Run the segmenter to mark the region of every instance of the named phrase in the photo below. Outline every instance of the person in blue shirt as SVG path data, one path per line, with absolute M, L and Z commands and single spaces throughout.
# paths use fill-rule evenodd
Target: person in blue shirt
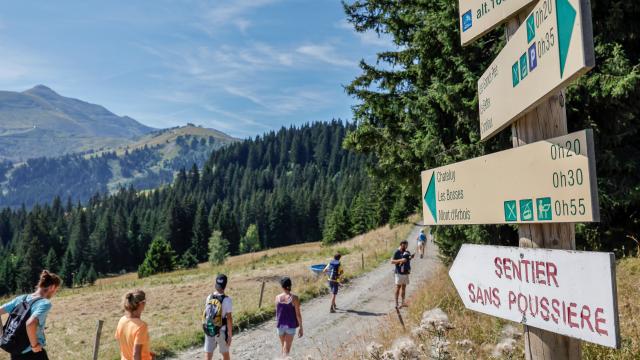
M 424 229 L 421 229 L 419 234 L 417 238 L 417 253 L 420 253 L 420 258 L 424 258 L 425 247 L 427 239 Z
M 27 295 L 21 295 L 0 307 L 0 315 L 12 312 L 18 304 L 26 300 L 39 299 L 32 304 L 31 309 L 31 315 L 26 324 L 27 332 L 30 344 L 21 354 L 15 355 L 11 355 L 11 360 L 48 360 L 47 354 L 44 348 L 46 345 L 46 340 L 44 332 L 47 316 L 52 306 L 50 299 L 56 294 L 62 283 L 61 279 L 56 274 L 50 273 L 43 269 L 35 292 Z

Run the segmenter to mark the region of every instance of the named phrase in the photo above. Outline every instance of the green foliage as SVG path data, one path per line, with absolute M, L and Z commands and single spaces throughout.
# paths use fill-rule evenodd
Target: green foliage
M 88 271 L 85 279 L 85 283 L 90 285 L 94 285 L 98 277 L 98 276 L 93 265 L 91 265 Z
M 191 248 L 185 252 L 182 256 L 180 260 L 180 267 L 184 269 L 189 269 L 196 268 L 198 264 L 198 260 L 196 257 L 192 248 Z
M 351 237 L 349 218 L 347 210 L 344 205 L 340 204 L 331 212 L 327 218 L 324 229 L 322 243 L 328 245 L 346 240 Z
M 248 253 L 258 251 L 261 249 L 261 246 L 258 232 L 256 224 L 251 224 L 248 228 L 246 234 L 242 238 L 240 244 L 240 253 Z
M 156 236 L 151 244 L 144 260 L 138 270 L 138 274 L 139 278 L 147 277 L 159 273 L 168 272 L 173 271 L 176 267 L 176 255 L 169 242 L 161 236 Z
M 59 266 L 60 266 L 58 260 L 55 250 L 51 248 L 48 253 L 45 259 L 44 264 L 45 269 L 55 273 L 58 272 Z
M 229 242 L 222 235 L 221 231 L 213 231 L 208 243 L 209 253 L 209 261 L 214 265 L 219 265 L 224 263 L 226 259 L 229 255 Z
M 397 223 L 408 212 L 419 211 L 421 198 L 419 176 L 422 170 L 464 160 L 511 147 L 508 130 L 488 141 L 479 143 L 477 80 L 504 46 L 503 28 L 496 29 L 463 49 L 460 44 L 458 3 L 450 1 L 417 1 L 355 0 L 343 4 L 348 20 L 358 32 L 374 31 L 393 40 L 393 47 L 378 54 L 376 63 L 360 62 L 362 72 L 345 89 L 360 102 L 354 107 L 354 117 L 357 127 L 349 132 L 345 141 L 345 147 L 376 157 L 377 163 L 371 170 L 393 195 L 390 223 Z M 593 24 L 596 56 L 596 67 L 567 89 L 566 98 L 569 131 L 593 128 L 595 135 L 601 215 L 601 223 L 587 225 L 577 233 L 577 242 L 581 248 L 621 249 L 621 243 L 632 244 L 625 236 L 640 234 L 640 170 L 640 150 L 638 118 L 640 110 L 640 27 L 637 20 L 640 15 L 640 3 L 621 0 L 592 1 Z M 439 230 L 438 240 L 442 254 L 450 259 L 464 241 L 475 241 L 484 243 L 517 244 L 517 237 L 509 226 L 450 228 Z

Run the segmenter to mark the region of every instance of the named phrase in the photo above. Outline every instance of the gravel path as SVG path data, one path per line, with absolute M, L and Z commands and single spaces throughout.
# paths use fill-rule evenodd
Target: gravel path
M 329 296 L 323 296 L 302 304 L 302 314 L 305 333 L 303 338 L 298 338 L 294 340 L 291 358 L 296 359 L 318 358 L 327 359 L 336 358 L 334 349 L 343 349 L 350 344 L 366 341 L 367 334 L 381 332 L 385 327 L 383 321 L 399 321 L 394 309 L 394 297 L 393 293 L 394 283 L 393 266 L 386 261 L 372 271 L 353 280 L 339 292 L 337 300 L 338 312 L 333 314 L 329 313 Z M 276 332 L 275 320 L 271 320 L 234 336 L 231 348 L 232 359 L 279 359 L 280 345 Z M 430 277 L 439 264 L 435 245 L 430 241 L 427 245 L 425 259 L 420 259 L 418 255 L 412 262 L 411 284 L 407 288 L 407 298 L 412 294 L 419 284 Z M 178 355 L 170 360 L 190 360 L 203 358 L 202 348 L 196 348 Z M 410 251 L 415 251 L 417 237 L 420 227 L 416 226 L 408 237 Z M 221 359 L 217 350 L 214 354 L 214 359 Z

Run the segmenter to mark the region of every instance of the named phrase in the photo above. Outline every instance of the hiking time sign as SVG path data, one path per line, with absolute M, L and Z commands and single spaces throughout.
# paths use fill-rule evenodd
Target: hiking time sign
M 590 5 L 588 0 L 540 0 L 500 53 L 478 81 L 478 92 L 481 140 L 487 139 L 506 127 L 514 120 L 527 112 L 551 95 L 593 67 L 595 63 L 593 44 Z
M 465 46 L 502 23 L 515 14 L 524 7 L 535 1 L 533 0 L 459 0 L 461 45 Z
M 423 219 L 425 225 L 448 225 L 469 224 L 589 222 L 599 221 L 599 208 L 597 190 L 592 130 L 584 130 L 558 137 L 425 171 L 421 175 L 423 200 Z

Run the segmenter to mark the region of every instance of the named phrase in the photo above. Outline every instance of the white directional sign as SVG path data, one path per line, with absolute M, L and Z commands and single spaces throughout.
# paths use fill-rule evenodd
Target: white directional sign
M 508 19 L 526 6 L 534 2 L 536 0 L 459 0 L 460 26 L 461 42 L 463 46 L 468 44 Z
M 421 172 L 423 203 L 423 219 L 425 225 L 483 224 L 549 222 L 584 222 L 599 221 L 599 211 L 592 130 L 584 130 L 567 135 L 542 141 Z
M 494 135 L 507 126 L 514 120 L 527 112 L 551 95 L 593 67 L 595 63 L 593 44 L 590 6 L 588 0 L 540 0 L 500 53 L 478 81 L 478 92 L 481 138 L 485 139 Z
M 615 273 L 615 256 L 611 253 L 605 253 L 463 244 L 450 270 L 449 274 L 462 300 L 467 308 L 487 314 L 617 349 L 620 345 Z

